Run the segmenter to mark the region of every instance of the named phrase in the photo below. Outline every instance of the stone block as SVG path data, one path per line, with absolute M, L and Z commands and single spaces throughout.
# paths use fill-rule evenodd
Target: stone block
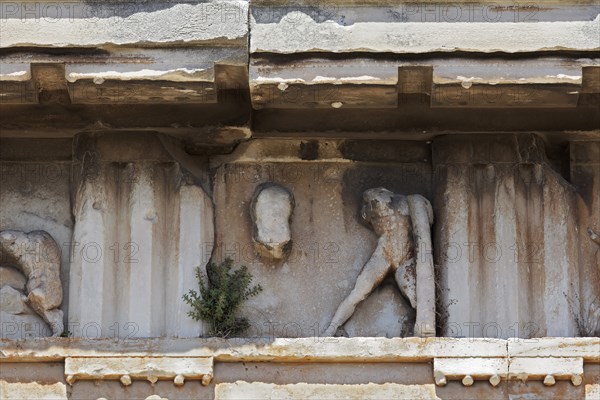
M 215 400 L 269 399 L 294 400 L 306 399 L 351 400 L 374 399 L 399 399 L 412 400 L 439 399 L 435 393 L 435 386 L 431 384 L 421 385 L 403 385 L 391 383 L 381 384 L 344 385 L 326 384 L 308 384 L 304 383 L 283 385 L 256 382 L 252 383 L 239 381 L 234 383 L 221 383 L 216 385 L 215 392 Z

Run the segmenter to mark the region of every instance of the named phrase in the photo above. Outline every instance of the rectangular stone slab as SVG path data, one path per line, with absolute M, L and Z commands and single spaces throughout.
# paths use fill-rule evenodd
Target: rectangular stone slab
M 560 338 L 545 338 L 524 340 L 522 339 L 508 339 L 508 352 L 510 357 L 581 357 L 587 362 L 600 362 L 600 338 L 596 337 L 582 338 L 573 338 L 564 337 Z
M 51 384 L 44 382 L 25 382 L 8 382 L 4 380 L 0 380 L 0 398 L 4 400 L 40 399 L 67 400 L 67 396 L 66 385 L 62 382 Z
M 225 383 L 217 384 L 215 390 L 215 400 L 254 399 L 318 399 L 325 398 L 331 400 L 344 399 L 353 400 L 366 399 L 401 399 L 412 400 L 439 399 L 435 392 L 435 386 L 431 384 L 419 385 L 404 385 L 391 383 L 379 384 L 340 385 L 336 384 L 310 384 L 304 383 L 280 385 L 256 382 L 251 383 L 240 381 L 233 383 Z
M 0 35 L 2 39 L 2 47 L 43 46 L 52 47 L 85 47 L 109 45 L 130 45 L 143 44 L 166 45 L 176 43 L 236 43 L 245 45 L 248 30 L 247 17 L 248 3 L 244 1 L 180 2 L 144 2 L 140 3 L 98 2 L 75 1 L 64 3 L 2 3 L 2 20 L 0 24 Z
M 316 17 L 323 16 L 335 21 L 345 20 L 350 21 L 372 20 L 390 22 L 500 22 L 512 22 L 570 20 L 589 20 L 594 18 L 598 11 L 597 3 L 593 0 L 546 0 L 528 3 L 509 0 L 468 0 L 460 2 L 450 2 L 446 0 L 411 0 L 407 1 L 389 0 L 305 0 L 294 2 L 287 0 L 252 0 L 253 11 L 258 9 L 263 18 L 274 17 L 281 15 L 281 10 L 306 10 Z
M 357 22 L 346 25 L 333 21 L 316 22 L 307 10 L 288 12 L 283 9 L 282 18 L 262 21 L 253 15 L 250 20 L 251 34 L 250 50 L 252 54 L 261 52 L 286 54 L 310 52 L 322 52 L 345 53 L 351 52 L 402 53 L 453 52 L 457 51 L 490 53 L 495 52 L 504 52 L 509 53 L 568 50 L 579 51 L 599 50 L 600 16 L 596 16 L 594 21 L 515 22 L 455 22 L 406 22 L 402 23 L 382 22 Z
M 508 359 L 504 358 L 434 358 L 434 374 L 438 372 L 450 379 L 460 379 L 467 375 L 469 375 L 476 379 L 486 379 L 494 375 L 504 378 L 508 375 Z
M 551 375 L 558 379 L 569 379 L 574 375 L 583 375 L 583 358 L 577 357 L 556 357 L 522 358 L 519 357 L 510 359 L 508 378 L 512 380 L 521 379 L 524 375 L 530 379 L 542 379 L 547 375 Z

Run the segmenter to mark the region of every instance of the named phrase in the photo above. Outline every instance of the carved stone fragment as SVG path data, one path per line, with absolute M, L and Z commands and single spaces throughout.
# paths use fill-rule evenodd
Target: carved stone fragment
M 5 310 L 3 305 L 3 311 L 15 314 L 26 314 L 29 307 L 42 317 L 45 322 L 50 326 L 53 336 L 59 336 L 63 331 L 63 313 L 59 308 L 62 301 L 62 284 L 60 278 L 60 268 L 61 262 L 60 249 L 52 237 L 46 231 L 33 231 L 28 233 L 12 230 L 0 231 L 0 241 L 1 263 L 6 266 L 13 267 L 22 272 L 27 280 L 21 303 L 14 285 L 19 283 L 19 278 L 15 277 L 15 272 L 4 272 L 2 276 L 11 276 L 11 279 L 0 283 L 4 287 L 2 293 L 2 299 L 12 299 L 8 302 L 9 308 Z
M 352 316 L 358 304 L 369 296 L 373 289 L 382 282 L 388 272 L 393 271 L 396 282 L 401 292 L 409 301 L 411 305 L 416 311 L 415 336 L 435 336 L 435 293 L 433 263 L 430 250 L 431 246 L 430 226 L 433 222 L 433 213 L 429 201 L 420 195 L 397 195 L 384 188 L 376 188 L 364 191 L 363 198 L 362 217 L 373 229 L 379 237 L 377 246 L 358 277 L 354 288 L 345 300 L 341 303 L 324 335 L 331 336 Z
M 8 285 L 0 287 L 0 298 L 1 310 L 4 312 L 15 315 L 22 314 L 33 314 L 33 312 L 28 306 L 26 302 L 28 298 L 21 292 Z
M 0 286 L 7 286 L 11 287 L 20 291 L 25 291 L 26 287 L 27 280 L 23 274 L 14 268 L 10 267 L 6 267 L 2 266 L 0 269 Z
M 599 234 L 591 228 L 589 228 L 588 231 L 588 233 L 590 237 L 596 244 L 600 245 L 600 234 Z
M 267 183 L 259 186 L 256 191 L 251 204 L 251 215 L 253 223 L 253 239 L 257 252 L 263 257 L 268 259 L 281 260 L 288 254 L 291 247 L 291 234 L 290 221 L 293 211 L 295 205 L 294 198 L 290 191 L 279 185 L 271 183 Z

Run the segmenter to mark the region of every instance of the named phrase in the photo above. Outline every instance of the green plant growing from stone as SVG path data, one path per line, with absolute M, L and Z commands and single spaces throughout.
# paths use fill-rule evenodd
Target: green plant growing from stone
M 69 338 L 73 336 L 72 331 L 71 333 L 68 329 L 64 329 L 60 336 L 60 337 L 65 338 Z
M 227 258 L 221 263 L 208 262 L 207 269 L 208 282 L 201 271 L 200 267 L 196 268 L 196 276 L 200 290 L 199 294 L 194 289 L 183 295 L 183 300 L 193 308 L 187 314 L 196 321 L 204 321 L 210 325 L 210 336 L 229 337 L 244 332 L 250 325 L 247 317 L 238 317 L 237 313 L 244 302 L 251 297 L 255 296 L 263 290 L 259 284 L 251 287 L 252 276 L 248 271 L 246 266 L 242 266 L 238 269 L 233 271 L 233 259 Z

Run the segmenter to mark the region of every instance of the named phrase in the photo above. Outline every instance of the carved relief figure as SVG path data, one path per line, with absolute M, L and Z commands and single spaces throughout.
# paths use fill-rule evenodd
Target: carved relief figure
M 251 215 L 253 223 L 253 239 L 256 251 L 263 257 L 268 259 L 281 260 L 288 254 L 291 247 L 291 234 L 290 221 L 295 204 L 293 195 L 285 188 L 279 185 L 272 183 L 267 183 L 259 186 L 254 195 L 251 204 Z
M 363 194 L 362 219 L 368 223 L 379 237 L 376 248 L 359 275 L 352 291 L 340 304 L 329 326 L 324 333 L 325 336 L 333 336 L 336 332 L 353 314 L 358 304 L 369 296 L 373 289 L 379 285 L 389 272 L 393 271 L 396 282 L 401 292 L 409 301 L 411 305 L 416 311 L 415 336 L 435 336 L 435 291 L 430 226 L 433 222 L 433 212 L 429 201 L 420 195 L 397 195 L 384 188 L 367 189 Z
M 32 310 L 40 316 L 51 327 L 53 336 L 59 336 L 63 331 L 63 312 L 58 308 L 62 301 L 62 284 L 60 278 L 60 268 L 61 260 L 60 249 L 52 237 L 45 231 L 34 231 L 27 233 L 12 230 L 0 231 L 0 273 L 0 282 L 2 298 L 2 311 L 14 315 L 30 315 Z

